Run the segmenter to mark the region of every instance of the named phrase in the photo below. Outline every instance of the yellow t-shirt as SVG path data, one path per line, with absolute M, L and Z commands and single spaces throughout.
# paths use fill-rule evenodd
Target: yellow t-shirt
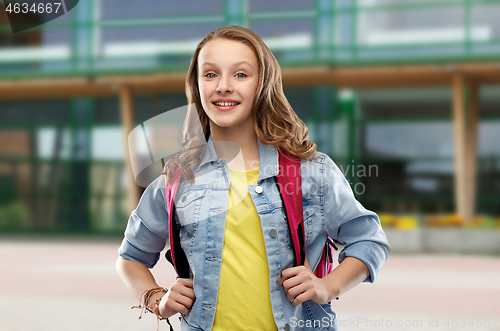
M 220 278 L 215 317 L 212 330 L 216 331 L 225 330 L 235 331 L 240 330 L 277 330 L 272 311 L 270 296 L 269 270 L 263 234 L 260 219 L 247 188 L 248 185 L 257 184 L 259 168 L 250 170 L 239 170 L 231 169 L 231 179 L 228 202 L 228 209 L 226 221 Z

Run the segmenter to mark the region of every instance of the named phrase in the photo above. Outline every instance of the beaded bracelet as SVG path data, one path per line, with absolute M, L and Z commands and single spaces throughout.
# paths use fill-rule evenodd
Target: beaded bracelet
M 157 317 L 158 326 L 157 331 L 159 331 L 159 321 L 166 319 L 168 324 L 169 324 L 172 331 L 173 329 L 168 320 L 168 318 L 164 318 L 160 316 L 159 309 L 159 305 L 161 301 L 161 298 L 156 299 L 154 306 L 149 306 L 149 301 L 152 296 L 157 293 L 167 293 L 168 289 L 161 287 L 157 287 L 146 290 L 141 296 L 139 306 L 132 306 L 131 309 L 137 308 L 142 309 L 139 319 L 141 319 L 144 312 L 149 312 L 155 314 Z

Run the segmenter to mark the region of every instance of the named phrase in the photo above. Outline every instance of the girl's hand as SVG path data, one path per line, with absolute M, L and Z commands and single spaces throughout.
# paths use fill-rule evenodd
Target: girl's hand
M 160 302 L 159 308 L 160 316 L 164 318 L 168 318 L 179 312 L 182 314 L 187 315 L 195 299 L 195 294 L 193 286 L 193 279 L 183 278 L 178 278 L 169 290 L 162 298 Z
M 290 300 L 295 307 L 306 301 L 311 300 L 319 304 L 325 304 L 330 301 L 332 297 L 337 297 L 330 288 L 326 282 L 325 278 L 319 278 L 315 276 L 310 267 L 306 258 L 303 266 L 294 267 L 283 270 L 281 278 L 278 281 L 278 286 L 284 285 L 283 286 L 289 302 Z

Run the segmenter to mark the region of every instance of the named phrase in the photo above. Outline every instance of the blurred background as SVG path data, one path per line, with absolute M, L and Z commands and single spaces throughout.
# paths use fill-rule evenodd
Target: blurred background
M 102 237 L 111 245 L 112 264 L 130 214 L 144 189 L 134 184 L 127 152 L 126 136 L 137 125 L 154 116 L 187 104 L 183 84 L 195 46 L 207 33 L 225 25 L 243 25 L 261 36 L 281 65 L 285 95 L 300 118 L 308 125 L 311 140 L 334 160 L 346 176 L 356 196 L 365 207 L 378 213 L 395 253 L 412 254 L 410 260 L 396 257 L 391 280 L 406 279 L 410 288 L 414 284 L 413 273 L 401 274 L 431 259 L 430 265 L 452 268 L 424 279 L 440 279 L 435 287 L 444 286 L 465 266 L 453 258 L 463 254 L 487 261 L 477 267 L 490 275 L 483 279 L 479 272 L 460 285 L 482 283 L 485 287 L 474 292 L 480 306 L 492 306 L 500 291 L 491 279 L 499 275 L 500 229 L 500 0 L 197 0 L 174 1 L 88 0 L 79 2 L 73 9 L 57 19 L 22 32 L 12 33 L 5 9 L 10 1 L 0 1 L 0 218 L 1 252 L 8 256 L 30 241 L 53 243 L 51 254 L 39 258 L 47 263 L 70 246 L 54 242 L 95 240 Z M 109 283 L 126 292 L 107 263 L 103 268 L 86 269 L 109 276 Z M 31 22 L 43 21 L 43 14 L 28 14 L 26 19 Z M 8 278 L 11 283 L 24 278 L 26 269 Z M 16 297 L 0 296 L 5 307 Z M 381 293 L 387 293 L 391 281 L 382 282 Z M 5 294 L 14 288 L 4 281 Z M 17 258 L 8 265 L 12 268 L 16 268 Z M 439 260 L 445 255 L 453 260 Z

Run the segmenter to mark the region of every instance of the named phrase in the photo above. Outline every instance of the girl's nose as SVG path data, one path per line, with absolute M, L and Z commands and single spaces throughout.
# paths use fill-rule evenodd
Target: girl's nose
M 219 84 L 217 88 L 217 92 L 221 93 L 232 92 L 232 87 L 229 81 L 229 78 L 220 77 Z

